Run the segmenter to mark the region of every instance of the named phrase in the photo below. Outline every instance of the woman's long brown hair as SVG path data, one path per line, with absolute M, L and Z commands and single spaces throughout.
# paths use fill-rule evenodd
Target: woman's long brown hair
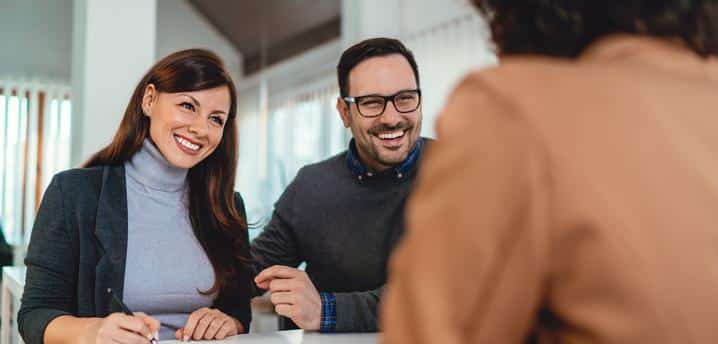
M 213 53 L 203 49 L 191 49 L 174 53 L 157 62 L 144 76 L 136 87 L 128 104 L 119 128 L 110 144 L 93 155 L 83 166 L 88 167 L 102 165 L 119 165 L 129 160 L 142 146 L 144 140 L 149 137 L 150 120 L 142 113 L 142 99 L 146 88 L 150 83 L 160 92 L 171 93 L 197 91 L 227 86 L 230 93 L 231 104 L 221 140 L 214 152 L 188 171 L 187 178 L 189 193 L 188 213 L 195 235 L 209 258 L 215 273 L 215 281 L 211 289 L 201 293 L 222 295 L 229 292 L 248 260 L 240 254 L 248 251 L 248 243 L 246 239 L 247 223 L 240 213 L 236 206 L 234 195 L 234 183 L 237 161 L 237 133 L 236 122 L 237 100 L 236 89 L 220 58 Z

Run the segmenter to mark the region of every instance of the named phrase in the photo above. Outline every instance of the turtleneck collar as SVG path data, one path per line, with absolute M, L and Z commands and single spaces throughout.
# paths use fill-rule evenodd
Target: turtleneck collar
M 142 148 L 136 153 L 132 157 L 125 165 L 126 174 L 134 179 L 146 187 L 152 189 L 172 192 L 182 190 L 185 186 L 188 169 L 181 168 L 174 166 L 164 157 L 153 143 L 149 139 L 145 139 Z

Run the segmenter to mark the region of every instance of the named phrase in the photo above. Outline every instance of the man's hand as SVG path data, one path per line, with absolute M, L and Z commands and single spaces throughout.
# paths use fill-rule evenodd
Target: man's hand
M 306 273 L 298 269 L 285 266 L 275 265 L 264 270 L 257 275 L 255 279 L 256 285 L 262 289 L 269 290 L 271 294 L 271 301 L 274 305 L 276 313 L 289 318 L 299 327 L 306 330 L 320 330 L 321 311 L 322 309 L 320 295 Z

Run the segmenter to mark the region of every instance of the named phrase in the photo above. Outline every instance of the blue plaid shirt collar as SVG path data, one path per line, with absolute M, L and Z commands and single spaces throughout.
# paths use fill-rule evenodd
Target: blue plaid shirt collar
M 359 159 L 359 157 L 354 139 L 352 138 L 349 144 L 349 148 L 347 154 L 347 166 L 356 177 L 360 180 L 366 178 L 370 178 L 391 173 L 395 174 L 398 179 L 402 178 L 415 167 L 419 159 L 424 142 L 424 138 L 420 137 L 417 140 L 413 149 L 402 163 L 388 170 L 381 173 L 369 172 L 364 165 Z

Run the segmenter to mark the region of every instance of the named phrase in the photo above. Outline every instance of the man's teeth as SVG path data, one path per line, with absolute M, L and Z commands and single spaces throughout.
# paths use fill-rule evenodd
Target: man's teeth
M 394 139 L 400 137 L 404 135 L 404 131 L 403 130 L 399 130 L 399 131 L 390 132 L 382 133 L 378 134 L 379 138 L 384 139 Z
M 197 151 L 200 147 L 200 145 L 194 144 L 180 137 L 176 136 L 175 137 L 175 138 L 180 144 L 189 149 Z

